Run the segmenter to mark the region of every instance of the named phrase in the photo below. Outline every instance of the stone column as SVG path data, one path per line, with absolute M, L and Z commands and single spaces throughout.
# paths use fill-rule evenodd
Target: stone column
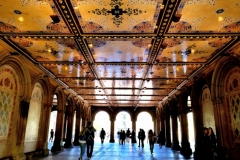
M 16 131 L 17 133 L 16 146 L 12 148 L 12 154 L 13 160 L 25 160 L 26 158 L 25 154 L 23 153 L 24 149 L 24 143 L 26 130 L 27 122 L 29 107 L 29 102 L 25 100 L 22 100 L 21 102 L 20 100 L 20 104 L 19 108 L 20 108 L 16 113 L 16 114 L 19 113 L 17 117 L 16 116 L 17 120 L 18 118 Z
M 82 119 L 82 127 L 86 127 L 86 121 L 84 117 Z
M 156 123 L 155 128 L 155 132 L 157 136 L 160 132 L 160 119 L 157 117 L 155 120 L 155 125 Z
M 72 140 L 73 126 L 74 113 L 69 113 L 67 119 L 68 119 L 67 123 L 66 138 L 64 146 L 64 148 L 72 148 L 73 146 Z
M 78 136 L 81 129 L 80 127 L 81 119 L 81 118 L 79 114 L 81 113 L 77 113 L 76 118 L 75 131 L 74 130 L 75 134 L 74 141 L 74 146 L 78 146 L 79 144 Z
M 162 132 L 163 130 L 164 135 L 163 140 L 164 138 L 164 142 L 163 143 L 165 144 L 166 139 L 165 141 L 166 137 L 165 134 L 166 136 L 165 127 L 165 122 L 164 118 L 161 118 L 161 122 L 160 120 L 161 126 L 160 127 Z M 162 143 L 162 145 L 163 145 L 163 144 Z
M 64 120 L 65 120 L 64 115 L 65 115 L 63 110 L 58 110 L 57 117 L 56 128 L 55 132 L 55 136 L 54 143 L 51 149 L 52 152 L 61 151 L 63 150 L 63 145 L 62 147 L 63 141 L 63 136 Z
M 165 142 L 166 147 L 171 147 L 171 139 L 170 135 L 171 137 L 170 133 L 171 135 L 170 131 L 171 133 L 170 128 L 170 116 L 168 117 L 166 117 L 165 122 L 165 135 L 166 139 L 165 137 L 166 142 L 166 144 Z
M 180 150 L 178 135 L 178 127 L 177 116 L 174 112 L 172 115 L 172 149 L 175 150 Z
M 47 156 L 49 155 L 48 142 L 48 137 L 50 130 L 49 132 L 49 127 L 45 127 L 50 125 L 50 120 L 52 108 L 52 104 L 46 104 L 41 108 L 43 108 L 42 112 L 46 114 L 41 114 L 41 120 L 40 127 L 41 129 L 39 131 L 39 135 L 41 135 L 41 137 L 39 139 L 39 146 L 42 151 L 43 156 Z
M 138 132 L 136 130 L 136 117 L 132 117 L 132 130 L 134 130 L 137 137 Z M 137 143 L 136 138 L 136 136 L 133 142 L 133 143 Z
M 115 126 L 114 121 L 115 123 L 115 118 L 110 118 L 110 141 L 108 142 L 113 143 L 115 142 L 114 135 L 114 130 Z
M 187 117 L 186 113 L 182 113 L 182 115 L 180 117 L 182 137 L 182 139 L 180 153 L 185 156 L 190 156 L 192 153 L 192 149 L 190 147 L 189 139 L 188 130 L 188 126 Z

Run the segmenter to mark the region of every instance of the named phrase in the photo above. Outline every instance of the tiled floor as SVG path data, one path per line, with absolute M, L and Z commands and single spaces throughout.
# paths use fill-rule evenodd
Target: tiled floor
M 103 145 L 98 142 L 95 142 L 93 154 L 91 160 L 180 160 L 187 159 L 182 156 L 179 152 L 180 151 L 174 151 L 169 148 L 164 147 L 160 149 L 157 143 L 154 147 L 154 152 L 152 156 L 149 148 L 149 144 L 145 144 L 145 148 L 139 148 L 137 144 L 136 143 L 133 147 L 131 144 L 127 143 L 124 145 L 120 145 L 117 143 L 106 143 L 106 141 Z M 51 154 L 47 157 L 43 158 L 42 160 L 73 160 L 78 160 L 80 151 L 79 147 L 76 146 L 70 149 L 64 149 L 64 151 L 56 154 Z M 83 160 L 87 160 L 86 153 L 83 158 Z M 187 158 L 193 160 L 192 156 L 191 158 Z M 50 145 L 49 148 L 51 148 Z

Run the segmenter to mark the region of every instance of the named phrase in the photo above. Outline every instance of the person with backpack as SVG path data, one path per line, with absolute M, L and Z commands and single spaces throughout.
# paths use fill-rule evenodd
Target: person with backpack
M 79 160 L 82 160 L 82 158 L 85 152 L 86 142 L 86 138 L 85 129 L 83 126 L 79 134 L 79 142 L 81 151 L 80 155 Z
M 102 145 L 103 144 L 105 137 L 106 133 L 104 129 L 102 128 L 101 132 L 100 133 L 100 137 Z
M 97 131 L 96 130 L 92 125 L 92 123 L 90 120 L 87 124 L 87 127 L 85 129 L 86 138 L 87 152 L 87 156 L 89 160 L 91 159 L 93 151 L 94 143 L 94 136 L 95 138 L 94 134 L 96 133 L 93 133 Z

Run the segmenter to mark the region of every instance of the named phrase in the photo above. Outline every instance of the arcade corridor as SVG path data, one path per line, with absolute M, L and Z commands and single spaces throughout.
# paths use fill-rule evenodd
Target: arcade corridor
M 0 160 L 30 160 L 42 158 L 46 160 L 53 159 L 77 159 L 79 140 L 79 132 L 90 120 L 96 127 L 98 136 L 101 128 L 105 128 L 109 141 L 103 146 L 96 144 L 93 159 L 125 159 L 164 160 L 182 159 L 186 156 L 190 156 L 196 160 L 204 160 L 198 157 L 202 155 L 207 156 L 215 154 L 220 160 L 240 160 L 240 8 L 240 0 L 0 0 Z M 140 128 L 146 131 L 152 129 L 157 136 L 161 132 L 164 149 L 155 148 L 153 157 L 149 153 L 148 146 L 142 150 L 128 145 L 120 146 L 116 143 L 117 131 L 128 129 L 136 131 L 136 136 Z M 53 142 L 49 143 L 50 130 L 53 135 Z M 102 111 L 104 115 L 98 116 Z M 208 155 L 203 154 L 207 150 Z
M 154 147 L 154 152 L 152 156 L 149 149 L 149 144 L 145 144 L 145 148 L 139 148 L 137 144 L 135 144 L 132 148 L 132 145 L 128 143 L 122 146 L 117 143 L 104 143 L 103 145 L 98 142 L 96 142 L 94 146 L 93 156 L 90 160 L 186 160 L 193 160 L 192 156 L 188 158 L 185 157 L 181 155 L 178 151 L 174 151 L 169 148 L 163 147 L 160 150 L 159 147 L 156 143 Z M 51 154 L 47 157 L 45 158 L 41 158 L 41 160 L 77 160 L 79 156 L 80 151 L 79 147 L 75 146 L 72 148 L 66 149 L 62 152 L 55 154 Z M 87 160 L 86 153 L 83 158 L 83 160 Z

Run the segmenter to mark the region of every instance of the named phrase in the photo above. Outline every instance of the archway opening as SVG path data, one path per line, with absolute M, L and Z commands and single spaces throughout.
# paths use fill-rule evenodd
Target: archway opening
M 57 96 L 58 95 L 54 94 L 53 99 L 51 111 L 50 120 L 49 127 L 48 142 L 48 148 L 51 149 L 51 147 L 53 144 L 53 143 L 55 136 L 54 134 L 56 130 L 57 113 Z M 53 137 L 51 139 L 51 132 L 53 133 Z
M 132 124 L 131 117 L 129 113 L 125 111 L 122 111 L 118 113 L 116 117 L 115 126 L 114 134 L 115 136 L 115 140 L 118 141 L 119 139 L 118 135 L 117 133 L 122 130 L 124 130 L 126 132 L 128 128 L 129 128 L 132 133 Z
M 191 100 L 190 96 L 188 96 L 187 103 L 187 109 L 188 111 L 187 115 L 188 127 L 188 138 L 189 138 L 188 140 L 190 144 L 190 146 L 192 150 L 193 153 L 195 150 L 195 143 L 194 128 L 194 122 L 192 109 L 191 104 Z
M 108 113 L 104 111 L 101 111 L 97 113 L 93 122 L 93 125 L 97 131 L 96 130 L 95 137 L 95 141 L 100 142 L 100 133 L 103 127 L 103 130 L 104 128 L 106 134 L 105 137 L 105 141 L 108 142 L 109 142 L 110 138 L 110 118 Z
M 136 126 L 136 135 L 138 135 L 139 130 L 142 129 L 145 131 L 145 136 L 146 134 L 145 142 L 147 139 L 147 135 L 149 130 L 151 129 L 156 133 L 154 130 L 153 118 L 152 117 L 148 112 L 142 111 L 144 112 L 139 113 L 137 117 Z
M 41 84 L 40 83 L 36 83 L 32 92 L 32 94 L 29 105 L 29 109 L 28 113 L 26 130 L 24 144 L 24 153 L 33 151 L 38 148 L 37 147 L 39 136 L 40 123 L 41 123 L 40 119 L 42 110 L 43 94 L 43 89 Z

